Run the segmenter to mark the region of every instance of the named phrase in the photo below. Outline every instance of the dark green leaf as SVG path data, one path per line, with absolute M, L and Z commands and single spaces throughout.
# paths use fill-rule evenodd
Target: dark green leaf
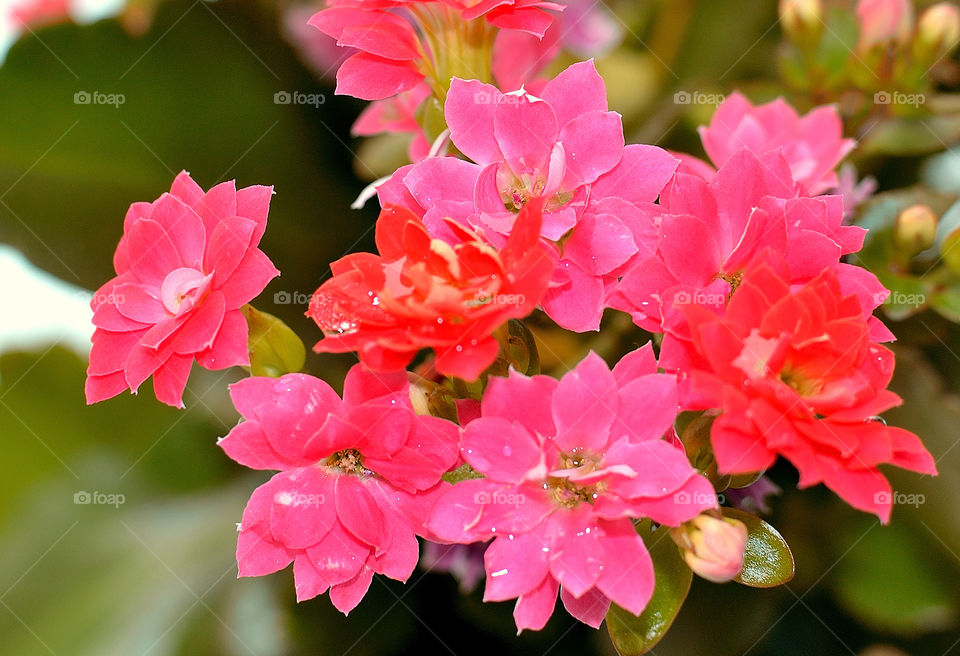
M 794 577 L 795 565 L 793 555 L 784 538 L 769 524 L 755 515 L 734 508 L 723 508 L 724 516 L 739 520 L 747 526 L 748 538 L 743 567 L 740 574 L 735 580 L 750 587 L 765 588 L 774 587 L 790 581 Z

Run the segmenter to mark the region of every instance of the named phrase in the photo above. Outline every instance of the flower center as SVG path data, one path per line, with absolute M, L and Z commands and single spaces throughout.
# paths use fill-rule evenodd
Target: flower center
M 336 452 L 326 460 L 326 465 L 347 474 L 360 475 L 368 472 L 364 468 L 361 454 L 356 449 L 347 449 Z
M 600 462 L 602 456 L 577 449 L 570 453 L 561 454 L 558 464 L 557 470 L 565 470 L 569 475 L 557 476 L 550 476 L 543 485 L 558 506 L 572 509 L 583 503 L 593 504 L 605 487 L 601 481 L 587 486 L 570 479 L 576 475 L 584 476 L 594 471 Z
M 788 386 L 795 390 L 799 396 L 804 397 L 815 395 L 821 391 L 822 383 L 812 380 L 800 373 L 789 368 L 786 364 L 779 375 L 781 381 Z
M 160 290 L 161 300 L 166 310 L 175 316 L 187 311 L 193 307 L 203 298 L 209 287 L 212 275 L 205 275 L 196 269 L 184 267 L 173 270 L 165 277 Z

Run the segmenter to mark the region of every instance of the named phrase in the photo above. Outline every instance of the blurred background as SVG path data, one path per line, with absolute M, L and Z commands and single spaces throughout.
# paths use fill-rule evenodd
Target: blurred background
M 184 168 L 206 189 L 223 180 L 277 187 L 263 247 L 282 273 L 254 304 L 283 318 L 310 345 L 320 334 L 303 315 L 309 295 L 329 273 L 327 263 L 351 250 L 370 250 L 376 210 L 348 208 L 367 184 L 403 163 L 409 136 L 352 138 L 349 129 L 364 103 L 332 94 L 338 54 L 326 37 L 302 28 L 315 6 L 261 0 L 140 0 L 92 2 L 1 0 L 0 49 L 9 49 L 0 68 L 0 497 L 0 653 L 5 655 L 106 656 L 482 654 L 613 654 L 605 629 L 595 632 L 558 610 L 544 631 L 515 636 L 510 604 L 481 604 L 482 589 L 464 595 L 450 575 L 418 571 L 404 586 L 378 576 L 360 606 L 345 619 L 322 597 L 297 606 L 290 572 L 238 581 L 234 559 L 236 526 L 248 496 L 270 474 L 245 470 L 225 457 L 215 444 L 237 421 L 226 387 L 243 373 L 193 368 L 182 412 L 162 406 L 147 393 L 85 407 L 83 390 L 89 334 L 89 293 L 112 276 L 111 258 L 130 202 L 155 199 Z M 795 581 L 770 591 L 696 581 L 686 605 L 656 655 L 960 655 L 960 341 L 958 296 L 942 295 L 931 305 L 889 312 L 888 322 L 900 338 L 895 389 L 906 401 L 886 419 L 920 434 L 939 463 L 939 479 L 890 472 L 898 497 L 890 527 L 850 509 L 821 488 L 798 493 L 789 466 L 771 473 L 785 492 L 772 500 L 769 520 L 790 542 L 798 564 Z M 610 38 L 597 62 L 608 83 L 612 108 L 623 113 L 629 141 L 653 143 L 703 156 L 694 128 L 708 119 L 721 96 L 738 87 L 759 101 L 784 93 L 800 110 L 825 100 L 841 102 L 851 135 L 865 137 L 854 161 L 888 193 L 862 208 L 857 220 L 887 230 L 903 203 L 922 197 L 939 211 L 951 206 L 960 190 L 960 162 L 949 150 L 960 135 L 959 103 L 948 103 L 960 77 L 949 58 L 923 83 L 944 105 L 875 116 L 854 105 L 843 80 L 812 91 L 783 42 L 775 0 L 621 0 L 597 7 Z M 840 3 L 817 66 L 845 67 L 854 46 L 847 31 L 852 3 Z M 307 370 L 340 385 L 350 358 L 310 355 Z M 582 357 L 585 340 L 544 330 L 537 335 L 570 363 Z M 891 256 L 874 253 L 874 267 L 883 268 Z M 572 51 L 553 66 L 551 74 L 578 55 Z

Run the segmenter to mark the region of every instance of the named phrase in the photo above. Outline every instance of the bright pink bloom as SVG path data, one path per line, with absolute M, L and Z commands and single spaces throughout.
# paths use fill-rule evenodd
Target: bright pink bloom
M 562 255 L 543 303 L 544 310 L 563 327 L 579 331 L 598 329 L 606 297 L 625 265 L 636 257 L 652 255 L 656 246 L 655 200 L 676 169 L 679 162 L 659 148 L 643 145 L 625 146 L 620 115 L 608 110 L 605 86 L 591 61 L 573 65 L 544 86 L 538 98 L 524 92 L 504 94 L 492 86 L 475 81 L 453 80 L 444 109 L 454 145 L 475 163 L 452 158 L 432 158 L 398 171 L 391 181 L 380 187 L 381 204 L 400 203 L 423 217 L 428 228 L 436 233 L 443 218 L 451 216 L 473 225 L 495 243 L 510 234 L 519 210 L 534 197 L 546 200 L 541 236 L 562 245 Z
M 778 149 L 789 166 L 793 176 L 804 188 L 806 195 L 816 195 L 837 186 L 836 166 L 855 146 L 855 140 L 843 138 L 843 123 L 834 106 L 820 106 L 802 117 L 781 98 L 760 106 L 754 106 L 742 94 L 734 92 L 718 107 L 709 125 L 699 128 L 704 148 L 715 166 L 722 167 L 741 150 L 746 149 L 759 156 Z
M 449 219 L 444 225 L 450 241 L 432 237 L 420 219 L 401 207 L 387 206 L 379 217 L 375 236 L 379 254 L 351 254 L 331 264 L 333 274 L 313 295 L 307 315 L 313 318 L 326 335 L 314 348 L 319 352 L 357 352 L 361 360 L 375 370 L 402 370 L 420 349 L 433 348 L 436 354 L 434 366 L 440 374 L 474 380 L 495 360 L 500 346 L 491 333 L 509 319 L 529 316 L 542 298 L 556 258 L 539 240 L 540 208 L 536 202 L 520 213 L 515 229 L 503 248 L 499 251 L 475 233 Z
M 123 236 L 113 257 L 117 276 L 99 289 L 91 302 L 95 330 L 85 390 L 88 404 L 110 398 L 128 388 L 134 393 L 151 374 L 157 399 L 170 405 L 183 407 L 182 396 L 193 361 L 210 370 L 249 364 L 247 325 L 240 308 L 258 295 L 278 272 L 258 246 L 265 229 L 273 187 L 255 186 L 237 190 L 233 181 L 220 184 L 205 193 L 184 171 L 175 180 L 170 191 L 152 203 L 135 202 L 126 213 Z
M 440 539 L 464 543 L 494 539 L 485 554 L 487 578 L 484 601 L 518 600 L 513 614 L 519 629 L 541 629 L 552 614 L 558 593 L 569 613 L 595 628 L 600 625 L 612 601 L 638 615 L 645 608 L 655 586 L 651 559 L 631 520 L 644 516 L 673 527 L 717 505 L 712 485 L 691 467 L 682 449 L 662 438 L 672 427 L 677 408 L 676 379 L 658 372 L 650 345 L 628 354 L 612 371 L 593 352 L 559 381 L 546 376 L 525 377 L 512 370 L 508 378 L 492 378 L 482 401 L 482 416 L 464 425 L 461 447 L 462 458 L 487 478 L 458 483 L 441 496 L 427 525 Z
M 697 409 L 721 408 L 710 434 L 719 470 L 724 473 L 758 472 L 770 468 L 779 454 L 794 464 L 800 472 L 800 487 L 823 483 L 856 508 L 876 514 L 884 523 L 890 518 L 891 487 L 876 467 L 886 463 L 934 475 L 934 461 L 913 433 L 883 423 L 876 415 L 900 403 L 899 397 L 886 389 L 894 370 L 894 353 L 871 341 L 869 327 L 857 297 L 844 293 L 835 273 L 828 269 L 801 287 L 792 289 L 786 263 L 771 251 L 766 251 L 750 264 L 723 317 L 695 304 L 684 307 L 699 360 L 688 374 L 690 385 L 689 403 Z
M 873 274 L 862 268 L 840 262 L 841 256 L 861 249 L 865 231 L 861 228 L 844 225 L 840 196 L 798 197 L 798 189 L 782 156 L 771 151 L 760 159 L 744 149 L 727 162 L 709 182 L 696 175 L 678 172 L 662 194 L 659 239 L 656 254 L 637 260 L 625 274 L 609 301 L 611 306 L 629 312 L 637 325 L 653 332 L 665 332 L 660 364 L 671 371 L 683 371 L 689 364 L 689 329 L 683 307 L 694 303 L 721 313 L 750 260 L 768 247 L 784 254 L 795 283 L 804 283 L 828 268 L 836 273 L 846 292 L 856 292 L 866 319 L 888 294 Z M 892 334 L 876 318 L 869 319 L 875 340 L 892 340 Z
M 51 24 L 70 20 L 70 11 L 72 7 L 72 0 L 15 0 L 6 9 L 7 16 L 16 29 L 24 27 L 28 28 Z
M 914 12 L 912 0 L 859 0 L 856 9 L 860 24 L 859 49 L 866 50 L 876 45 L 892 41 L 902 43 L 906 42 L 913 31 L 914 21 Z
M 344 48 L 337 45 L 336 40 L 320 32 L 307 22 L 317 11 L 317 7 L 309 5 L 295 5 L 283 11 L 282 17 L 284 38 L 292 45 L 301 61 L 318 77 L 325 80 L 332 77 L 346 59 L 358 51 L 353 48 Z
M 337 75 L 337 93 L 369 100 L 383 99 L 412 88 L 429 77 L 435 83 L 445 88 L 451 72 L 439 70 L 440 62 L 434 49 L 447 46 L 442 41 L 434 43 L 432 39 L 436 21 L 449 23 L 452 7 L 459 22 L 484 21 L 494 28 L 525 31 L 541 37 L 554 19 L 549 12 L 563 10 L 563 5 L 540 0 L 366 0 L 330 0 L 327 8 L 314 15 L 308 22 L 321 31 L 336 39 L 338 45 L 360 50 L 341 65 Z M 480 44 L 473 44 L 479 57 L 483 50 Z M 456 25 L 448 25 L 449 30 L 463 29 Z
M 343 401 L 325 382 L 307 375 L 290 374 L 278 379 L 252 377 L 230 386 L 231 398 L 245 419 L 218 443 L 231 458 L 252 469 L 281 471 L 253 492 L 240 524 L 237 551 L 239 576 L 260 576 L 279 571 L 293 562 L 297 597 L 300 602 L 328 591 L 333 605 L 346 614 L 357 605 L 366 592 L 375 572 L 403 582 L 410 576 L 418 560 L 417 534 L 423 534 L 422 524 L 433 500 L 442 489 L 441 477 L 457 460 L 458 428 L 450 421 L 413 414 L 405 372 L 377 376 L 357 364 L 346 376 Z

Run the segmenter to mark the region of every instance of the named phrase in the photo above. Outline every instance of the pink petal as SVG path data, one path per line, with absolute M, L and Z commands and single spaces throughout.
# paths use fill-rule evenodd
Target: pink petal
M 419 84 L 424 77 L 416 67 L 408 62 L 399 62 L 382 58 L 363 52 L 358 52 L 343 62 L 337 73 L 337 94 L 353 96 L 365 100 L 377 100 L 389 97 L 413 88 Z
M 628 519 L 604 523 L 604 535 L 601 539 L 604 562 L 604 569 L 597 581 L 597 589 L 608 598 L 633 614 L 638 615 L 644 610 L 652 595 L 654 588 L 654 571 L 652 561 L 643 541 L 637 533 L 632 522 Z
M 679 407 L 676 378 L 672 375 L 660 374 L 651 374 L 633 380 L 620 388 L 617 418 L 611 430 L 611 439 L 617 439 L 622 437 L 631 441 L 639 441 L 651 439 L 660 439 L 675 421 Z
M 512 536 L 502 536 L 495 539 L 484 553 L 484 560 L 487 576 L 483 599 L 485 602 L 500 601 L 522 596 L 535 591 L 549 575 L 549 567 L 547 553 L 549 546 L 541 536 L 535 532 Z
M 254 421 L 243 421 L 230 431 L 226 437 L 220 439 L 217 443 L 231 459 L 251 469 L 268 470 L 283 470 L 289 468 L 290 461 L 278 454 L 267 440 L 259 424 Z
M 582 185 L 595 182 L 600 176 L 610 171 L 620 162 L 624 149 L 624 141 L 621 117 L 614 112 L 594 111 L 581 115 L 562 127 L 560 134 L 560 141 L 563 145 L 566 157 L 566 172 L 563 185 L 564 189 L 572 189 Z
M 575 597 L 565 586 L 561 588 L 560 597 L 567 611 L 575 618 L 594 628 L 599 628 L 603 621 L 609 609 L 610 601 L 603 593 L 594 588 L 590 589 L 579 598 Z
M 404 178 L 403 181 L 418 204 L 428 209 L 444 201 L 472 201 L 480 167 L 476 165 L 454 157 L 434 157 L 425 160 L 414 166 Z
M 311 564 L 310 560 L 305 553 L 300 553 L 295 557 L 293 570 L 294 574 L 296 597 L 298 602 L 306 601 L 326 592 L 329 588 L 330 584 L 319 570 Z
M 88 375 L 85 384 L 85 398 L 88 405 L 111 398 L 128 388 L 124 374 L 121 370 L 115 373 L 104 375 Z
M 657 364 L 651 341 L 641 347 L 627 353 L 615 366 L 612 371 L 614 378 L 619 386 L 624 386 L 629 382 L 645 375 L 657 373 Z
M 193 308 L 191 315 L 179 330 L 171 342 L 171 346 L 176 353 L 192 355 L 209 349 L 213 344 L 224 319 L 225 311 L 225 301 L 221 292 L 213 291 L 198 306 Z
M 204 194 L 202 189 L 191 177 L 187 171 L 181 171 L 177 176 L 172 184 L 170 191 L 171 195 L 175 196 L 183 202 L 191 207 L 200 201 Z
M 320 542 L 306 549 L 306 555 L 310 563 L 322 576 L 329 584 L 334 585 L 346 582 L 354 578 L 365 565 L 371 552 L 370 547 L 358 540 L 345 529 L 340 522 L 334 522 L 329 531 Z
M 465 346 L 460 344 L 447 347 L 437 347 L 436 352 L 435 369 L 443 375 L 462 378 L 467 381 L 474 381 L 495 359 L 499 350 L 499 345 L 495 339 L 489 337 L 480 340 L 474 345 Z
M 128 236 L 128 247 L 131 270 L 139 280 L 158 287 L 169 272 L 182 266 L 179 252 L 165 229 L 155 221 L 146 219 L 135 222 Z
M 409 388 L 408 378 L 406 372 L 374 372 L 361 364 L 356 364 L 348 371 L 343 388 L 343 402 L 348 405 L 357 405 L 389 395 L 406 394 Z
M 551 399 L 558 383 L 557 379 L 547 376 L 539 376 L 527 377 L 511 369 L 506 379 L 499 377 L 491 377 L 482 399 L 482 414 L 489 417 L 498 417 L 520 423 L 535 434 L 544 435 L 556 434 L 552 413 Z
M 333 586 L 330 590 L 330 598 L 335 607 L 346 615 L 360 602 L 369 588 L 374 572 L 365 565 L 356 576 L 349 581 L 339 585 Z
M 343 524 L 356 538 L 380 551 L 384 540 L 383 528 L 384 520 L 382 513 L 368 490 L 354 477 L 347 475 L 337 476 L 335 487 L 336 507 L 337 514 Z
M 258 226 L 250 242 L 254 245 L 258 244 L 265 230 L 271 199 L 274 191 L 272 186 L 255 185 L 238 190 L 236 196 L 236 216 L 254 221 Z
M 154 372 L 153 386 L 155 395 L 158 400 L 168 405 L 180 408 L 184 407 L 182 397 L 193 361 L 193 357 L 173 354 L 165 363 Z
M 607 365 L 598 355 L 591 351 L 575 368 L 562 377 L 552 399 L 552 410 L 557 429 L 556 445 L 562 450 L 569 452 L 576 448 L 581 448 L 595 452 L 602 452 L 607 445 L 609 429 L 616 415 L 616 388 L 614 379 Z
M 207 191 L 194 207 L 197 213 L 203 221 L 208 239 L 208 243 L 214 231 L 220 222 L 237 216 L 237 194 L 234 180 L 218 184 Z
M 226 307 L 230 309 L 238 308 L 248 303 L 262 292 L 271 279 L 279 275 L 278 271 L 270 260 L 260 249 L 250 248 L 237 266 L 219 288 L 220 292 L 224 294 Z
M 276 474 L 264 487 L 271 496 L 270 529 L 276 541 L 291 549 L 304 549 L 318 543 L 327 533 L 338 519 L 333 502 L 334 485 L 330 475 L 316 467 L 306 467 Z
M 588 506 L 581 506 L 574 511 L 558 511 L 551 516 L 548 529 L 552 542 L 550 557 L 550 572 L 571 595 L 578 598 L 584 595 L 596 582 L 604 566 L 598 527 Z
M 608 106 L 604 81 L 596 70 L 593 60 L 572 64 L 548 83 L 541 92 L 541 97 L 550 104 L 554 111 L 560 126 L 565 125 L 576 118 L 593 111 L 608 111 Z
M 537 631 L 544 627 L 552 614 L 556 604 L 559 583 L 551 576 L 547 576 L 540 586 L 518 598 L 513 614 L 518 630 L 530 629 Z
M 505 96 L 501 99 L 494 112 L 494 134 L 505 160 L 512 171 L 517 174 L 528 171 L 547 171 L 551 154 L 559 135 L 559 128 L 556 117 L 549 104 L 525 94 Z
M 631 231 L 613 214 L 601 214 L 585 213 L 576 227 L 571 237 L 564 245 L 564 258 L 576 263 L 585 272 L 595 275 L 608 273 L 627 262 L 637 251 L 637 246 L 634 241 Z
M 556 276 L 555 282 L 562 280 L 562 285 L 548 289 L 541 303 L 542 308 L 550 318 L 563 328 L 578 332 L 594 331 L 599 330 L 605 299 L 605 287 L 602 279 L 581 269 L 576 263 L 567 260 L 560 263 L 562 268 Z
M 119 333 L 108 332 L 101 330 L 96 330 L 93 336 L 87 373 L 94 376 L 101 376 L 121 371 L 130 352 L 138 343 L 142 332 Z
M 233 217 L 215 223 L 208 241 L 204 259 L 204 271 L 213 272 L 214 276 L 212 283 L 214 289 L 221 287 L 232 275 L 251 247 L 252 236 L 257 227 L 253 221 L 237 217 Z
M 264 539 L 263 535 L 257 529 L 247 529 L 239 531 L 236 555 L 238 566 L 238 577 L 265 576 L 281 570 L 288 566 L 294 559 L 293 552 L 280 545 Z
M 522 424 L 499 417 L 484 417 L 471 423 L 464 429 L 461 447 L 464 459 L 476 469 L 494 480 L 510 483 L 520 483 L 526 478 L 542 477 L 546 472 L 542 449 L 536 438 L 527 431 Z
M 619 164 L 607 174 L 600 177 L 592 187 L 593 198 L 617 197 L 632 203 L 650 202 L 654 201 L 670 180 L 679 165 L 679 161 L 664 150 L 655 146 L 630 144 L 625 147 Z
M 503 157 L 494 134 L 494 112 L 503 95 L 496 87 L 475 80 L 467 81 L 455 77 L 452 79 L 445 104 L 445 116 L 451 132 L 451 139 L 459 151 L 478 164 L 485 165 L 500 161 Z
M 220 370 L 235 366 L 249 366 L 248 335 L 248 328 L 246 320 L 240 310 L 232 310 L 225 313 L 223 321 L 210 349 L 196 355 L 197 362 L 205 368 L 211 370 Z
M 660 248 L 664 262 L 674 275 L 693 284 L 708 284 L 721 269 L 722 261 L 717 240 L 717 226 L 706 223 L 708 219 L 687 215 L 664 217 L 661 232 Z M 697 253 L 697 257 L 690 257 L 691 252 Z
M 176 197 L 170 194 L 164 194 L 153 204 L 148 218 L 162 226 L 176 247 L 182 266 L 196 268 L 201 260 L 206 236 L 206 232 L 201 218 L 186 204 Z

